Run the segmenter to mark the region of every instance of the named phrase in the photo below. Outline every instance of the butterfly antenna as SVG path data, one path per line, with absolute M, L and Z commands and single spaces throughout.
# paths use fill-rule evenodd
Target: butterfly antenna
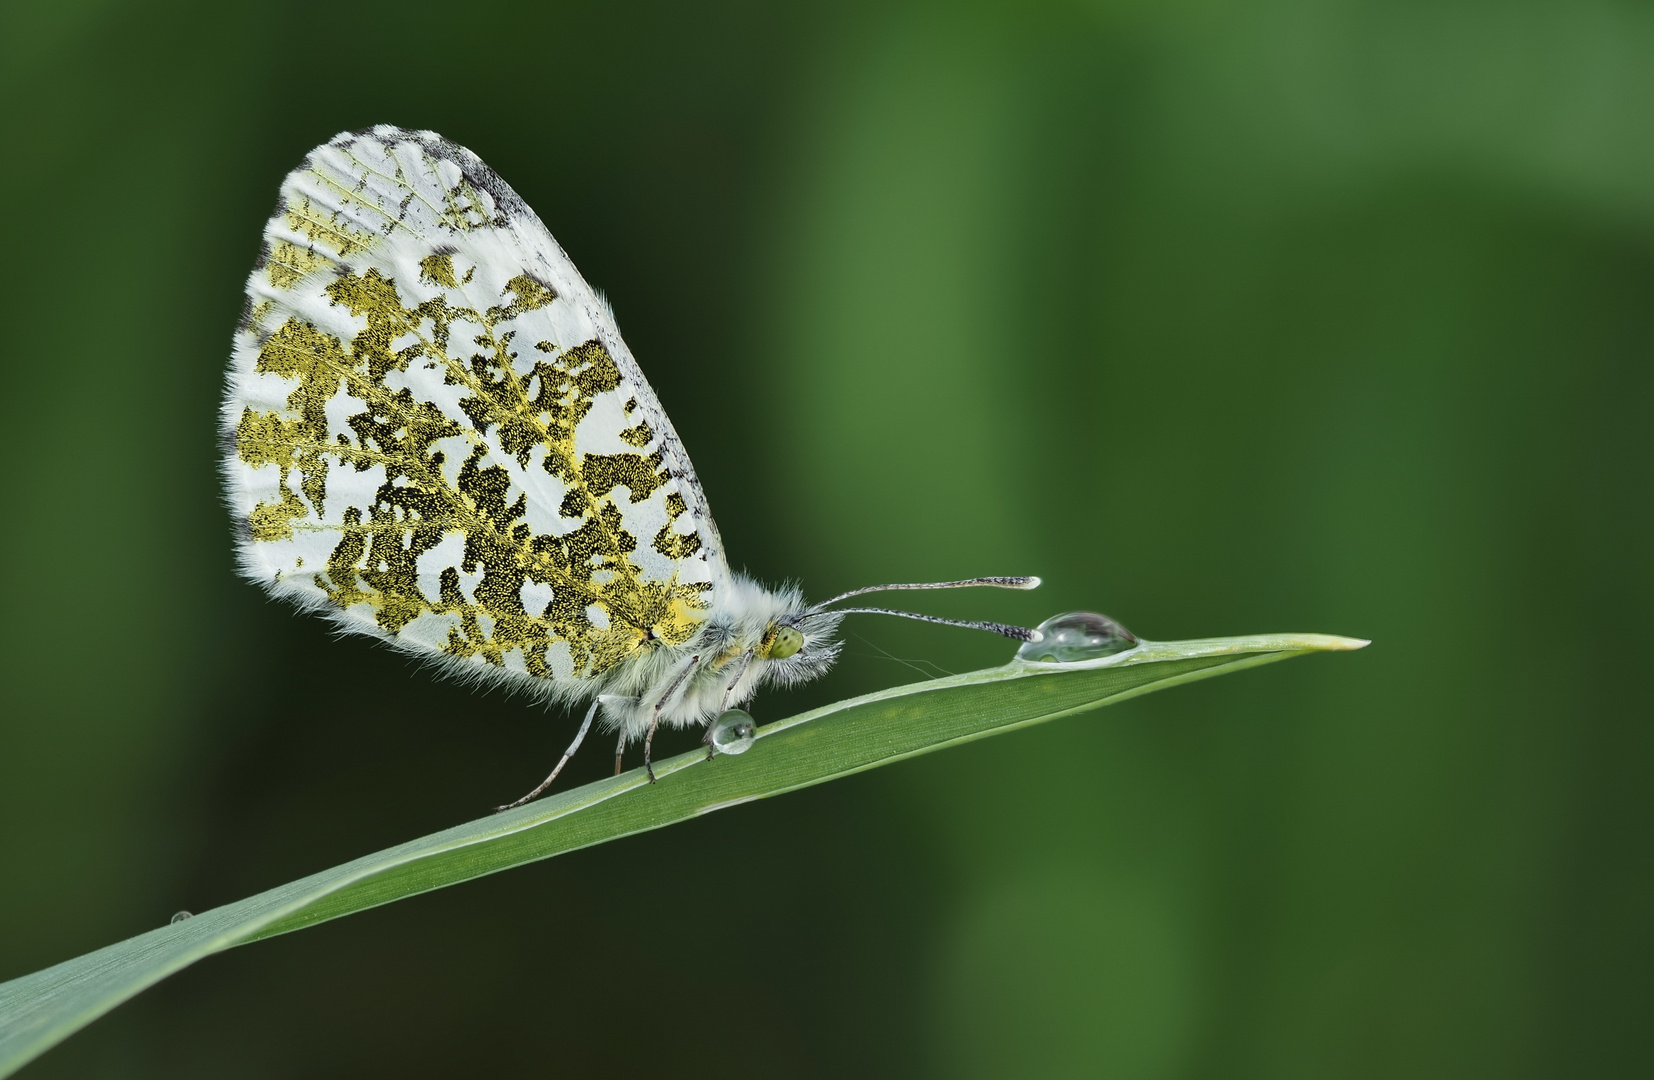
M 838 609 L 831 614 L 838 615 L 865 613 L 889 615 L 938 624 L 986 631 L 1015 640 L 1026 642 L 1038 642 L 1044 637 L 1038 630 L 994 622 L 958 620 L 892 609 L 866 608 Z
M 1027 590 L 1035 589 L 1042 583 L 1038 576 L 988 576 L 946 582 L 926 583 L 886 584 L 861 588 L 844 593 L 814 605 L 809 611 L 818 612 L 837 602 L 857 596 L 884 591 L 919 590 L 939 590 L 983 586 Z

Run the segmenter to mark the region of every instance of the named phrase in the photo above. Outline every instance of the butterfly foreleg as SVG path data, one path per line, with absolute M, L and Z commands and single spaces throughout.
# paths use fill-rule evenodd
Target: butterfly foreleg
M 662 713 L 668 703 L 699 664 L 700 656 L 697 654 L 690 657 L 674 676 L 654 705 L 651 719 L 644 742 L 644 762 L 647 776 L 651 785 L 657 781 L 652 769 L 652 741 L 658 728 Z
M 513 802 L 496 808 L 495 813 L 500 812 L 520 806 L 534 799 L 553 783 L 563 767 L 567 764 L 579 747 L 591 725 L 600 705 L 600 700 L 594 700 L 583 721 L 573 741 L 548 777 L 529 793 Z
M 727 682 L 721 698 L 718 713 L 719 717 L 728 710 L 731 697 L 755 655 L 755 649 L 749 649 L 743 655 L 737 666 L 733 677 Z M 711 760 L 715 753 L 712 743 L 712 731 L 718 717 L 714 717 L 712 722 L 708 724 L 702 740 L 707 747 L 707 760 Z

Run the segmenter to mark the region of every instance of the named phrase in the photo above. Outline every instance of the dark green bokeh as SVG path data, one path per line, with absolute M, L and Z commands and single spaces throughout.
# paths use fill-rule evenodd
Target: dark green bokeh
M 472 147 L 522 193 L 618 311 L 622 328 L 690 447 L 736 564 L 822 595 L 873 581 L 1035 572 L 1049 583 L 1035 595 L 938 595 L 936 613 L 1035 621 L 1060 609 L 1099 608 L 1153 639 L 1295 629 L 1372 636 L 1374 648 L 1203 684 L 519 870 L 227 954 L 152 990 L 31 1066 L 38 1076 L 540 1075 L 1609 1076 L 1649 1072 L 1651 641 L 1654 445 L 1654 14 L 1631 2 L 1249 4 L 709 5 L 10 5 L 0 15 L 0 110 L 9 249 L 0 271 L 9 460 L 0 692 L 0 979 L 475 815 L 533 784 L 573 730 L 569 718 L 459 689 L 362 640 L 340 641 L 234 579 L 213 466 L 219 379 L 244 280 L 282 173 L 333 132 L 383 121 L 434 128 Z M 757 701 L 760 720 L 916 675 L 998 663 L 1005 645 L 934 627 L 860 621 L 841 667 L 817 686 Z

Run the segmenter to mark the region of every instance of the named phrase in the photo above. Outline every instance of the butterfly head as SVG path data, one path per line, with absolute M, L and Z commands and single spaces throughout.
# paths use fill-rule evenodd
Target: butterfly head
M 769 589 L 741 574 L 733 574 L 714 597 L 713 611 L 701 649 L 712 643 L 716 649 L 710 669 L 722 673 L 725 680 L 735 675 L 730 701 L 744 701 L 762 685 L 791 686 L 814 679 L 829 671 L 841 650 L 835 634 L 843 617 L 836 612 L 814 612 L 794 584 Z
M 795 601 L 766 627 L 754 650 L 755 660 L 763 662 L 767 681 L 786 686 L 811 680 L 825 673 L 837 659 L 841 646 L 836 633 L 843 618 L 836 613 L 818 613 L 809 611 L 800 599 Z

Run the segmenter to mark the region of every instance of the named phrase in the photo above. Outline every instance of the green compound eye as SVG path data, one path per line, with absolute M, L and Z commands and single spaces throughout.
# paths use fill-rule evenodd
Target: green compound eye
M 763 652 L 764 657 L 771 659 L 784 659 L 797 654 L 803 646 L 804 640 L 802 633 L 794 627 L 781 626 L 774 629 Z

